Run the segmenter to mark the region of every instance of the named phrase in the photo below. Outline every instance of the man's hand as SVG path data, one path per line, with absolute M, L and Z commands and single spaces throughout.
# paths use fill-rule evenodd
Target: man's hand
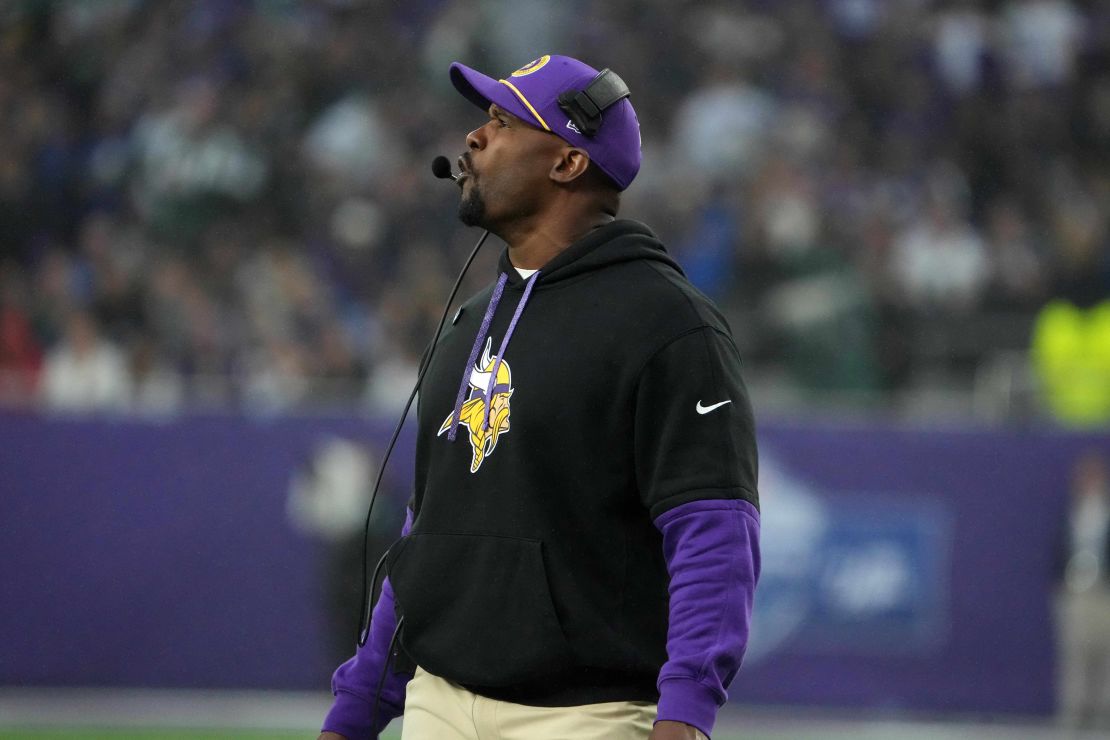
M 337 733 L 326 731 L 320 734 L 317 740 L 348 740 L 345 737 Z
M 707 736 L 696 728 L 690 725 L 681 722 L 664 720 L 656 723 L 650 736 L 649 740 L 708 740 Z

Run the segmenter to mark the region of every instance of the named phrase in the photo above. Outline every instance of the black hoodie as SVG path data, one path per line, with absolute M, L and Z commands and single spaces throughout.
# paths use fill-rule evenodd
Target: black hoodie
M 523 310 L 518 312 L 527 284 L 503 253 L 500 262 L 504 290 L 489 321 L 488 337 L 478 337 L 495 285 L 469 300 L 441 336 L 419 398 L 413 530 L 392 550 L 388 564 L 398 615 L 405 617 L 399 640 L 404 653 L 428 671 L 490 697 L 526 704 L 556 706 L 623 700 L 657 701 L 656 678 L 667 657 L 668 578 L 661 536 L 652 521 L 676 506 L 695 500 L 743 498 L 756 505 L 756 458 L 751 411 L 740 374 L 740 361 L 723 316 L 689 282 L 650 230 L 638 222 L 619 220 L 594 230 L 542 267 Z M 519 316 L 499 370 L 491 377 L 494 359 L 515 314 Z M 464 402 L 455 441 L 448 439 L 460 394 Z M 698 416 L 724 402 L 731 404 L 725 413 Z M 481 387 L 496 387 L 487 405 Z

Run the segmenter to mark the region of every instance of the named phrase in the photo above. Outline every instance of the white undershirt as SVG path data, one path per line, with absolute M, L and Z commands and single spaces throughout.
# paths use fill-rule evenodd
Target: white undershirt
M 538 269 L 533 269 L 515 268 L 522 278 L 526 279 L 531 277 Z

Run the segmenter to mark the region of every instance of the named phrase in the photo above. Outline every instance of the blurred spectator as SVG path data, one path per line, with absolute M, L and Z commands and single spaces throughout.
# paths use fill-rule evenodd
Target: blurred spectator
M 733 259 L 740 233 L 738 219 L 720 196 L 711 200 L 696 217 L 696 224 L 685 242 L 675 245 L 674 256 L 681 262 L 689 279 L 699 290 L 716 299 L 724 298 L 732 287 L 734 276 Z
M 403 497 L 389 490 L 389 480 L 385 480 L 376 500 L 368 530 L 366 526 L 367 511 L 378 466 L 367 447 L 355 441 L 332 436 L 319 441 L 298 469 L 290 482 L 286 508 L 289 523 L 300 532 L 321 542 L 325 548 L 320 581 L 325 585 L 325 598 L 320 606 L 327 628 L 325 637 L 331 656 L 337 661 L 344 660 L 357 636 L 362 594 L 363 562 L 367 563 L 367 577 L 372 576 L 372 568 L 396 537 L 404 518 L 403 508 L 397 504 Z M 368 539 L 364 550 L 363 534 L 365 529 Z M 370 595 L 371 603 L 377 599 L 375 593 Z M 375 589 L 381 587 L 380 576 Z
M 960 219 L 951 204 L 935 199 L 927 208 L 927 212 L 896 237 L 891 256 L 891 269 L 896 288 L 908 306 L 917 310 L 966 312 L 975 307 L 987 287 L 990 270 L 983 241 L 969 223 Z
M 1085 308 L 1110 297 L 1110 253 L 1106 248 L 1108 233 L 1108 214 L 1093 184 L 1081 175 L 1075 165 L 1066 159 L 1055 162 L 1050 174 L 1047 204 L 1049 211 L 1049 224 L 1056 248 L 1056 279 L 1053 288 L 1054 294 Z
M 1060 718 L 1067 726 L 1075 729 L 1110 730 L 1110 474 L 1105 457 L 1098 451 L 1090 451 L 1077 459 L 1072 474 L 1064 533 L 1062 580 L 1057 611 L 1060 665 L 1058 676 Z
M 125 357 L 118 347 L 101 336 L 95 320 L 86 312 L 78 310 L 70 314 L 66 322 L 62 340 L 47 353 L 44 366 L 42 390 L 44 403 L 48 409 L 70 411 L 123 411 L 130 405 L 132 383 Z
M 1011 81 L 1020 88 L 1060 86 L 1068 82 L 1073 73 L 1082 29 L 1082 19 L 1072 3 L 1062 0 L 1010 0 L 1002 12 L 1004 47 L 1004 56 Z
M 177 372 L 157 354 L 157 349 L 154 344 L 148 337 L 144 337 L 133 346 L 130 358 L 129 367 L 134 386 L 131 401 L 131 408 L 137 413 L 145 415 L 162 415 L 178 411 L 184 403 L 185 391 L 183 381 Z
M 348 192 L 352 188 L 362 187 L 379 178 L 386 177 L 397 163 L 398 147 L 388 126 L 373 101 L 363 94 L 351 94 L 337 101 L 326 109 L 311 125 L 306 133 L 304 146 L 309 164 L 330 180 L 340 193 Z
M 249 409 L 266 412 L 286 411 L 294 408 L 308 396 L 310 385 L 307 375 L 308 360 L 302 347 L 290 341 L 274 340 L 257 349 L 248 357 L 245 372 L 244 400 Z
M 377 413 L 390 414 L 399 413 L 403 408 L 417 377 L 419 359 L 415 354 L 401 350 L 391 357 L 380 362 L 366 389 L 366 403 L 368 408 Z
M 1001 308 L 1016 310 L 1040 305 L 1047 294 L 1045 256 L 1022 209 L 1010 198 L 1001 198 L 992 203 L 988 211 L 985 237 L 988 257 L 993 269 L 992 284 L 992 303 Z
M 958 96 L 973 94 L 979 90 L 983 81 L 983 68 L 988 52 L 989 21 L 987 15 L 973 1 L 965 0 L 938 11 L 934 28 L 934 52 L 936 65 L 941 79 L 949 91 Z
M 194 78 L 180 84 L 173 107 L 164 112 L 150 112 L 135 123 L 134 144 L 139 163 L 133 194 L 137 208 L 156 232 L 177 240 L 186 240 L 197 236 L 232 203 L 244 203 L 259 193 L 266 175 L 266 163 L 256 153 L 251 151 L 235 129 L 220 119 L 221 95 L 214 82 L 204 78 Z
M 776 104 L 772 97 L 744 79 L 734 68 L 719 65 L 711 70 L 706 83 L 686 97 L 678 109 L 675 121 L 675 144 L 690 167 L 719 178 L 747 177 L 774 122 Z
M 17 407 L 31 405 L 37 392 L 43 359 L 42 350 L 35 335 L 30 318 L 26 310 L 27 296 L 21 273 L 8 263 L 0 263 L 0 405 Z
M 1066 425 L 1080 427 L 1100 426 L 1110 421 L 1110 300 L 1104 301 L 1087 311 L 1060 298 L 1047 304 L 1038 316 L 1033 330 L 1032 351 L 1033 364 L 1050 410 L 1057 420 Z

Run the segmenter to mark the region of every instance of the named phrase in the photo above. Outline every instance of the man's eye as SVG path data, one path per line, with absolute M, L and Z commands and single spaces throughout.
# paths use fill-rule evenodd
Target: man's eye
M 508 127 L 508 123 L 507 120 L 498 118 L 497 121 L 498 119 L 499 126 L 503 128 Z

